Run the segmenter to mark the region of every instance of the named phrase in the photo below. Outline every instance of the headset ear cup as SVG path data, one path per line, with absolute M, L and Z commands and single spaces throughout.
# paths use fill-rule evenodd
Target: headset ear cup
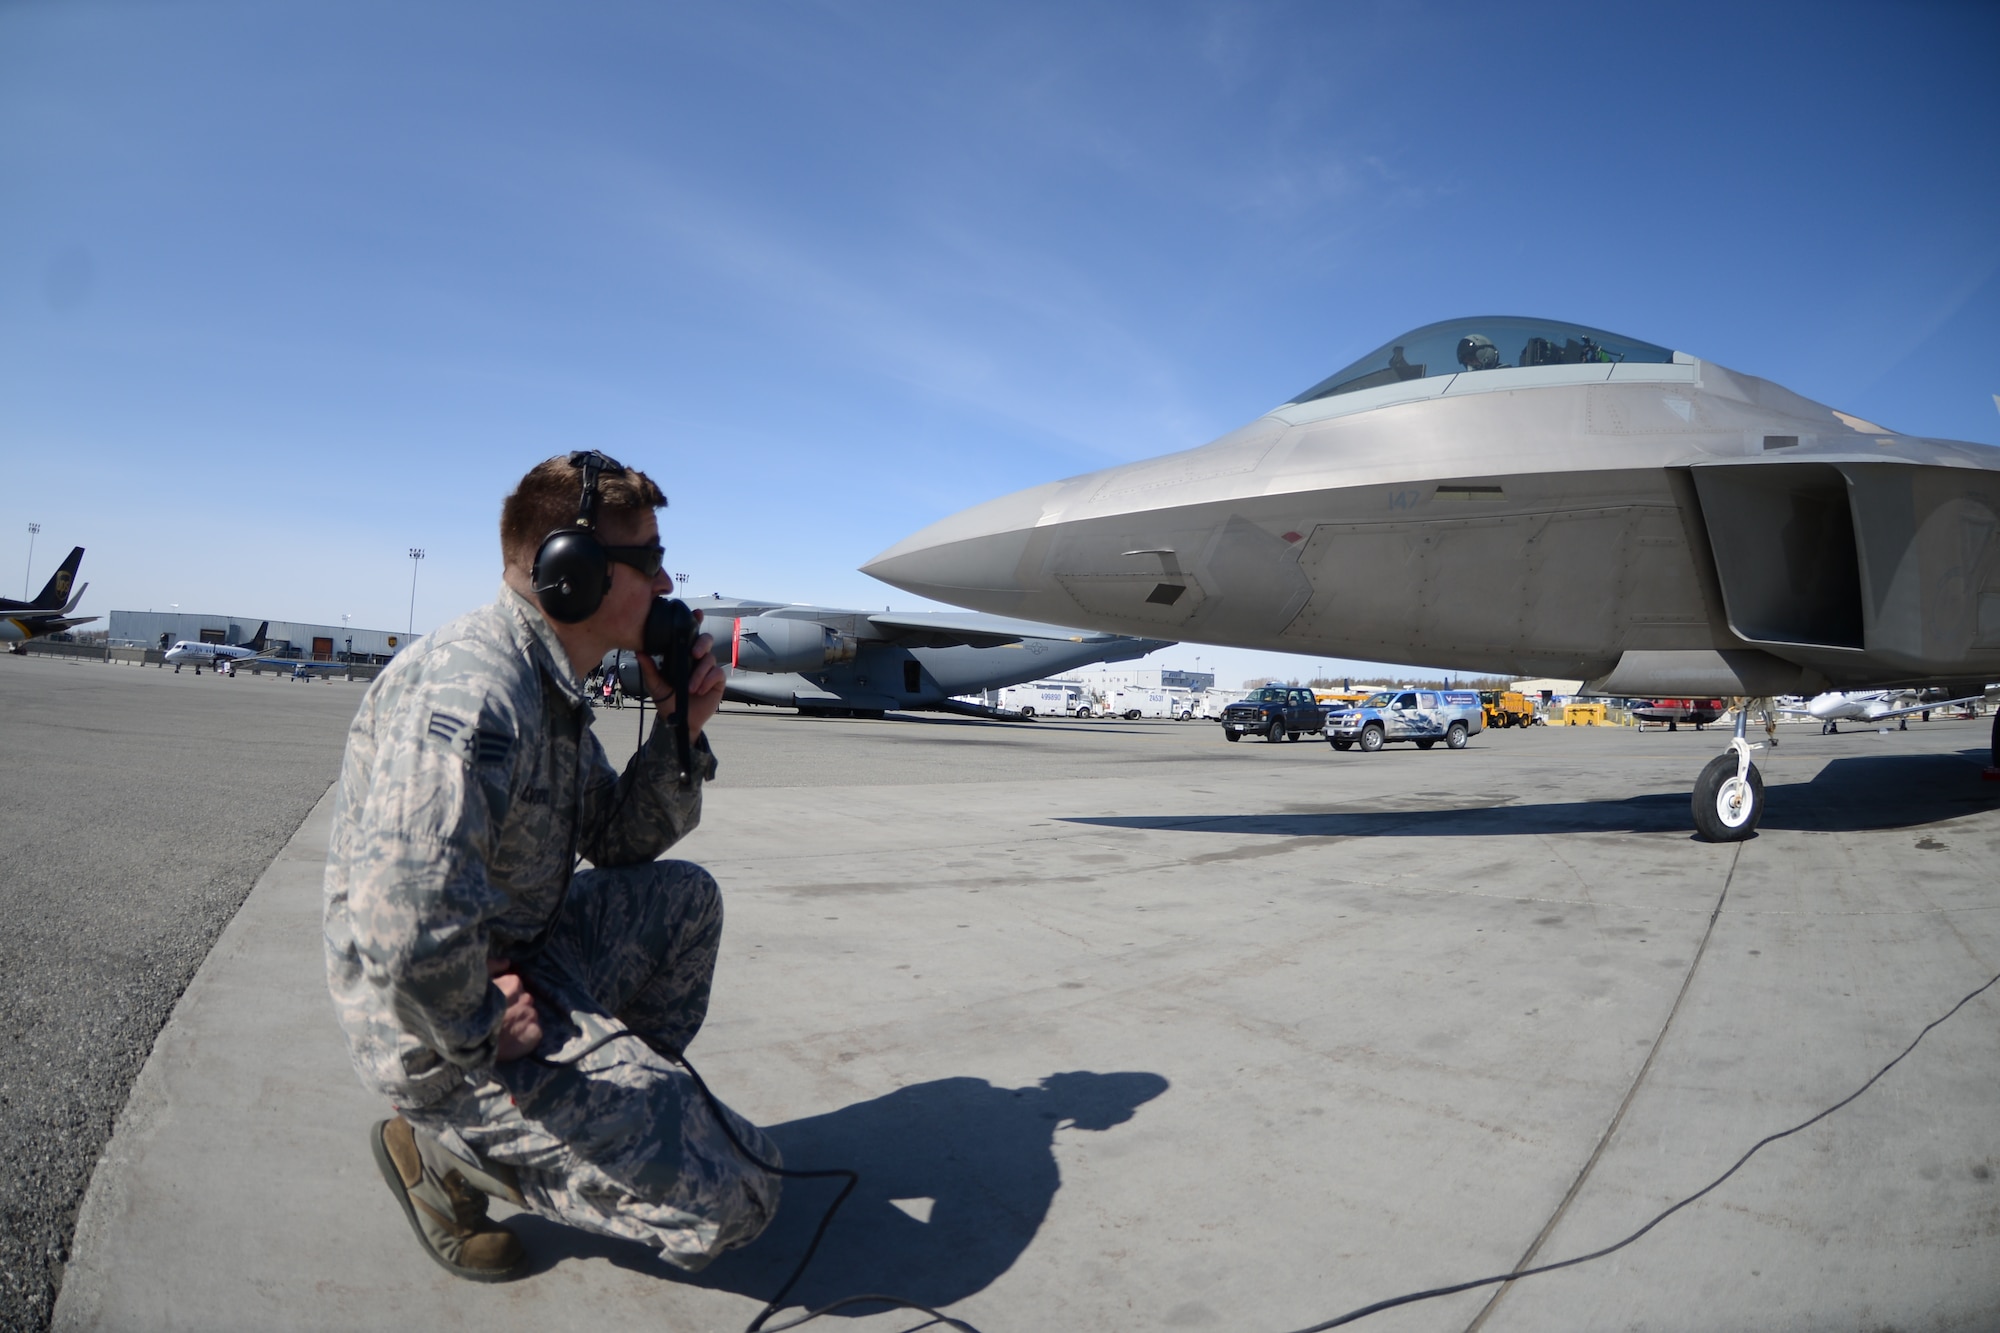
M 542 608 L 550 618 L 565 623 L 577 623 L 590 617 L 601 605 L 611 585 L 609 563 L 596 533 L 578 527 L 550 533 L 539 548 L 531 574 L 531 583 Z

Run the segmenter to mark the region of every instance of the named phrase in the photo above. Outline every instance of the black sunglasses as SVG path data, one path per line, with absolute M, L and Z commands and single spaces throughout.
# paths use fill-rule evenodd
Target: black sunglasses
M 658 575 L 663 566 L 664 548 L 659 544 L 646 545 L 606 545 L 602 547 L 606 560 L 624 564 L 633 568 L 645 578 L 652 579 Z

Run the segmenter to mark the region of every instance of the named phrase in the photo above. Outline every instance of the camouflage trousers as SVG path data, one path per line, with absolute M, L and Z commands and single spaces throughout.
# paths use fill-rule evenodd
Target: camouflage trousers
M 686 1049 L 705 1017 L 722 924 L 721 894 L 708 872 L 689 862 L 662 861 L 579 873 L 544 948 L 516 965 L 538 1003 L 544 1035 L 536 1055 L 495 1067 L 492 1079 L 470 1084 L 438 1103 L 405 1113 L 417 1128 L 434 1133 L 452 1151 L 513 1167 L 529 1210 L 572 1226 L 650 1244 L 675 1265 L 692 1271 L 760 1234 L 778 1207 L 779 1179 L 744 1160 L 688 1076 L 636 1038 L 626 1037 L 577 1056 L 602 1038 L 618 1032 L 642 1033 L 674 1051 Z M 778 1149 L 751 1123 L 729 1111 L 736 1136 L 766 1162 L 781 1166 Z

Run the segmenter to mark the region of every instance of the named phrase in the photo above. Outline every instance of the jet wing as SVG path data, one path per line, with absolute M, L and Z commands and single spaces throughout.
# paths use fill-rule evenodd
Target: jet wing
M 1943 709 L 1983 699 L 1985 694 L 1979 694 L 1962 698 L 1924 703 L 1872 714 L 1857 720 L 1866 723 Z
M 1108 641 L 1117 635 L 1010 619 L 1005 617 L 968 612 L 874 613 L 865 618 L 880 640 L 904 647 L 1003 646 L 1034 638 L 1083 643 Z
M 275 657 L 254 656 L 250 657 L 227 659 L 237 667 L 247 667 L 251 666 L 288 669 L 303 669 L 307 671 L 346 672 L 350 667 L 350 663 L 344 662 L 295 659 Z

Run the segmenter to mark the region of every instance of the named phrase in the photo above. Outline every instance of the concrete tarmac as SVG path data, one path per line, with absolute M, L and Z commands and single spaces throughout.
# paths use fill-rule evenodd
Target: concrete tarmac
M 981 1329 L 1296 1329 L 1380 1299 L 1602 1247 L 1721 1173 L 1757 1140 L 1838 1102 L 2000 965 L 2000 910 L 1989 870 L 2000 847 L 2000 784 L 1982 784 L 1986 722 L 1820 737 L 1794 726 L 1764 761 L 1771 809 L 1756 840 L 1724 848 L 1691 840 L 1686 788 L 1723 733 L 1542 730 L 1481 736 L 1468 751 L 1335 753 L 1322 743 L 1225 745 L 1212 724 L 811 720 L 731 709 L 712 728 L 722 768 L 700 829 L 675 851 L 714 870 L 730 910 L 709 1023 L 691 1053 L 720 1095 L 772 1130 L 793 1166 L 854 1166 L 863 1177 L 795 1298 L 808 1304 L 878 1290 L 942 1306 Z M 459 1283 L 425 1260 L 369 1161 L 363 1135 L 383 1110 L 356 1085 L 323 995 L 317 923 L 325 802 L 259 880 L 162 1032 L 93 1178 L 54 1323 L 65 1329 L 460 1328 L 739 1329 L 777 1288 L 832 1191 L 797 1183 L 768 1235 L 691 1280 L 629 1246 L 519 1218 L 534 1272 L 498 1288 Z M 2000 987 L 1936 1030 L 1875 1088 L 1839 1114 L 1767 1148 L 1720 1188 L 1617 1255 L 1570 1270 L 1393 1310 L 1362 1323 L 1373 1330 L 2000 1328 Z M 907 1330 L 916 1317 L 874 1312 L 853 1326 Z M 611 712 L 597 724 L 613 745 L 637 717 Z
M 93 1166 L 161 1027 L 223 927 L 334 776 L 361 685 L 295 685 L 277 680 L 0 655 L 0 848 L 0 1143 L 0 1331 L 45 1327 L 62 1276 L 72 1226 Z

